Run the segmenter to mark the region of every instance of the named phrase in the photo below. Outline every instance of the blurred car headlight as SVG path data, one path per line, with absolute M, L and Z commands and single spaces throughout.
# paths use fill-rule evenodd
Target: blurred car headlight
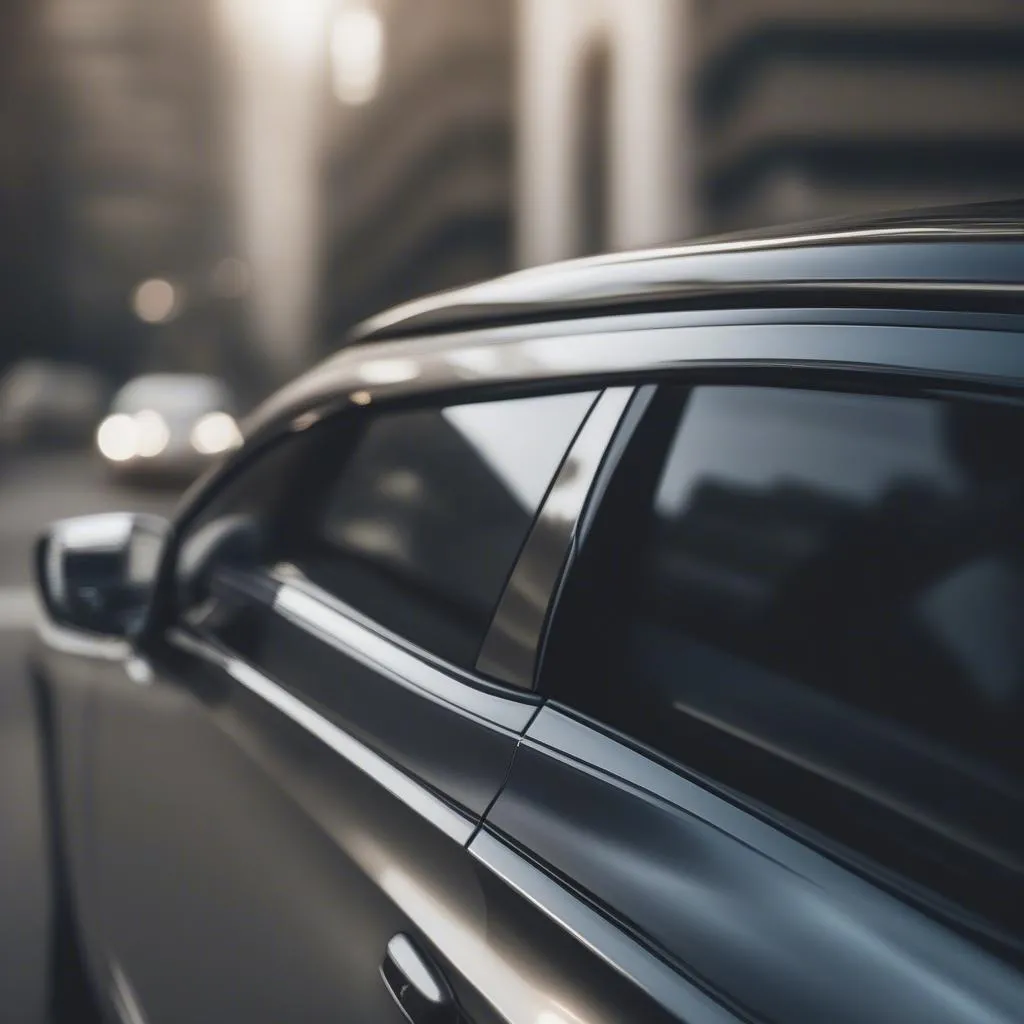
M 138 428 L 134 418 L 126 414 L 113 414 L 104 419 L 97 430 L 96 441 L 100 453 L 111 462 L 121 462 L 129 460 L 138 454 Z
M 136 444 L 137 454 L 142 457 L 155 457 L 166 449 L 170 441 L 170 430 L 166 421 L 159 413 L 153 410 L 143 410 L 133 416 L 136 432 Z
M 203 415 L 193 426 L 190 439 L 193 447 L 199 454 L 210 455 L 218 454 L 239 446 L 242 441 L 241 433 L 233 417 L 223 412 L 214 412 Z

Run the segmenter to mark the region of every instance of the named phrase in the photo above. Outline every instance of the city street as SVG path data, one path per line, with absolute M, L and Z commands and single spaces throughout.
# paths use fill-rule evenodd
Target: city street
M 48 454 L 6 457 L 0 465 L 0 1017 L 11 1024 L 43 1024 L 46 1004 L 46 966 L 49 949 L 50 897 L 46 824 L 42 810 L 42 774 L 34 705 L 24 665 L 36 611 L 31 586 L 30 550 L 34 538 L 49 520 L 78 514 L 119 509 L 166 512 L 173 506 L 173 495 L 117 489 L 105 481 L 101 467 L 90 454 Z

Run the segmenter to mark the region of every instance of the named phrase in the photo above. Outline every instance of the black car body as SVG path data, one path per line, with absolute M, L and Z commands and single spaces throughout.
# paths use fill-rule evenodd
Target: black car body
M 46 716 L 64 910 L 102 1001 L 125 1022 L 576 1022 L 1019 1024 L 1024 1018 L 1020 732 L 1024 667 L 1024 221 L 1012 207 L 989 207 L 591 260 L 521 274 L 401 309 L 368 325 L 352 344 L 269 401 L 248 423 L 245 445 L 191 491 L 170 528 L 132 519 L 57 523 L 38 549 L 45 617 L 36 662 Z

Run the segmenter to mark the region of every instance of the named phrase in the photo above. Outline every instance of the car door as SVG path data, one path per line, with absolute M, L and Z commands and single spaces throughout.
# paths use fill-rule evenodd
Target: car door
M 680 1020 L 1012 1022 L 1023 1014 L 1020 738 L 1024 655 L 1019 639 L 1024 602 L 1022 547 L 1024 404 L 969 385 L 931 387 L 925 369 L 916 377 L 801 372 L 787 388 L 778 374 L 722 365 L 713 379 L 663 386 L 634 424 L 625 423 L 580 521 L 537 674 L 547 700 L 529 725 L 505 785 L 468 848 L 496 887 L 532 906 L 603 959 L 656 1007 Z
M 499 1020 L 508 998 L 543 1013 L 561 983 L 544 948 L 497 952 L 489 879 L 465 849 L 506 776 L 517 741 L 536 710 L 537 696 L 477 671 L 476 658 L 521 545 L 546 536 L 533 517 L 572 477 L 577 494 L 621 416 L 630 390 L 579 392 L 346 414 L 291 434 L 251 458 L 229 484 L 177 530 L 175 598 L 144 651 L 77 666 L 87 707 L 64 757 L 76 907 L 100 983 L 125 1021 L 412 1021 Z M 578 950 L 569 942 L 562 968 L 583 984 Z

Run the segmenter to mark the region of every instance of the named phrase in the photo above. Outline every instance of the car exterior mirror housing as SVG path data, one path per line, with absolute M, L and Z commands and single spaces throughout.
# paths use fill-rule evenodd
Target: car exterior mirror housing
M 44 615 L 50 624 L 99 637 L 122 639 L 134 636 L 144 622 L 164 544 L 169 532 L 169 522 L 160 516 L 129 513 L 105 513 L 62 520 L 52 524 L 38 540 L 35 555 L 36 584 Z

